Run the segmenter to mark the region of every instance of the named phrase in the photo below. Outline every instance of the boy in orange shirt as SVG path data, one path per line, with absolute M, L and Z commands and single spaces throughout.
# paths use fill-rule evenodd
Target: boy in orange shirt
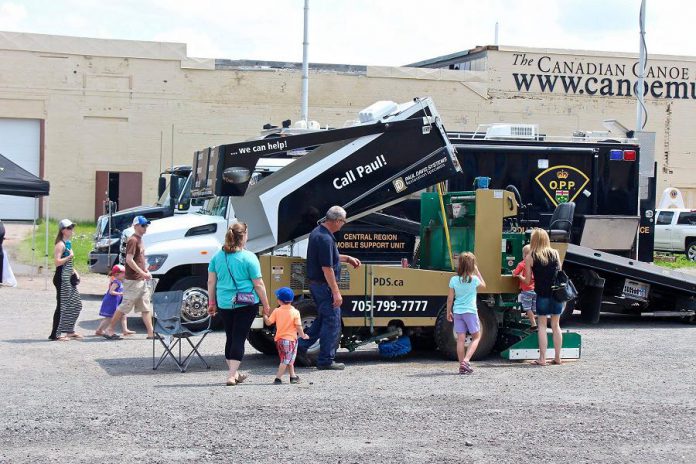
M 527 270 L 526 269 L 524 260 L 530 252 L 530 245 L 525 245 L 523 248 L 523 259 L 516 267 L 512 274 L 520 279 L 519 285 L 521 292 L 518 299 L 530 322 L 532 331 L 537 331 L 537 326 L 535 317 L 536 307 L 536 297 L 534 279 L 532 274 L 532 279 L 528 285 L 524 284 L 524 276 Z
M 264 315 L 264 324 L 269 325 L 276 324 L 276 334 L 274 338 L 279 355 L 280 361 L 274 384 L 282 384 L 282 377 L 287 369 L 289 372 L 289 379 L 291 384 L 295 384 L 299 382 L 299 377 L 295 374 L 294 365 L 297 352 L 297 343 L 298 335 L 304 339 L 308 339 L 310 337 L 304 333 L 300 317 L 300 312 L 291 305 L 294 299 L 294 294 L 290 288 L 286 287 L 282 287 L 275 291 L 279 307 L 274 310 L 269 317 Z

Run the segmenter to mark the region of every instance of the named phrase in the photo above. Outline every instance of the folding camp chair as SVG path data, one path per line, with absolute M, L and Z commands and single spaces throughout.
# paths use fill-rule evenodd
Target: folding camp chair
M 181 310 L 183 302 L 183 291 L 178 291 L 154 293 L 152 297 L 155 318 L 154 325 L 153 354 L 153 371 L 158 368 L 167 356 L 171 357 L 182 372 L 186 371 L 195 353 L 207 369 L 211 368 L 201 355 L 198 350 L 206 335 L 211 332 L 211 320 L 210 316 L 201 321 L 196 321 L 197 325 L 207 320 L 208 324 L 205 329 L 197 331 L 190 330 L 181 318 Z M 189 343 L 191 350 L 182 361 L 182 343 L 184 339 Z M 156 363 L 156 339 L 162 344 L 164 351 Z M 200 337 L 197 343 L 193 343 L 191 339 L 195 337 Z M 178 348 L 178 357 L 173 353 Z

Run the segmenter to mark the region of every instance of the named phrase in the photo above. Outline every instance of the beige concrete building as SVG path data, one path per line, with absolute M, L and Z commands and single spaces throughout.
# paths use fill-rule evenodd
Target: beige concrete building
M 194 150 L 256 136 L 264 123 L 299 117 L 301 73 L 299 64 L 188 58 L 185 44 L 94 39 L 0 32 L 0 152 L 51 181 L 51 216 L 93 219 L 104 198 L 104 192 L 96 192 L 97 178 L 103 172 L 121 173 L 120 206 L 155 200 L 158 173 L 171 164 L 190 164 Z M 415 96 L 432 95 L 449 130 L 474 130 L 478 124 L 497 122 L 521 122 L 538 124 L 542 133 L 566 136 L 577 130 L 603 130 L 602 119 L 613 118 L 632 128 L 635 124 L 634 71 L 635 55 L 563 50 L 500 47 L 479 48 L 401 68 L 330 65 L 310 65 L 310 118 L 337 128 L 355 117 L 359 110 L 378 100 L 405 101 Z M 651 56 L 648 63 L 647 98 L 648 121 L 645 130 L 657 132 L 658 192 L 669 185 L 681 188 L 690 206 L 696 207 L 696 153 L 692 147 L 696 133 L 689 128 L 696 105 L 696 57 Z M 4 196 L 0 200 L 0 219 L 31 211 Z

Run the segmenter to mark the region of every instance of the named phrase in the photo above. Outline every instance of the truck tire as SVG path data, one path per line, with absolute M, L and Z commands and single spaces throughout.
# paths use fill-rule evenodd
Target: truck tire
M 494 310 L 484 303 L 478 300 L 478 312 L 481 329 L 481 338 L 477 349 L 472 358 L 474 361 L 483 359 L 490 354 L 494 347 L 497 339 L 498 325 Z M 446 315 L 446 309 L 444 306 L 440 311 L 437 317 L 434 336 L 437 348 L 446 359 L 457 360 L 456 345 L 456 337 L 454 330 L 453 323 L 448 321 Z
M 208 299 L 207 282 L 204 276 L 190 276 L 179 279 L 171 287 L 172 291 L 183 290 L 182 318 L 182 322 L 188 322 L 187 327 L 193 331 L 205 329 L 208 325 L 207 318 Z M 216 317 L 211 324 L 211 328 L 220 324 L 220 318 Z
M 686 257 L 691 261 L 695 261 L 696 263 L 696 239 L 691 238 L 687 240 L 685 251 Z
M 274 333 L 266 329 L 262 329 L 260 330 L 251 330 L 249 333 L 247 338 L 252 347 L 258 351 L 266 355 L 276 355 L 277 351 L 274 339 Z

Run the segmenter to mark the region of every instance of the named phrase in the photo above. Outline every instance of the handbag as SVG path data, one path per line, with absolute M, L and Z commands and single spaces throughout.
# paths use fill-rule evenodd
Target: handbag
M 233 304 L 246 306 L 256 304 L 256 297 L 255 293 L 251 292 L 240 292 L 238 291 L 235 295 L 232 301 Z M 225 257 L 226 265 L 228 272 L 234 283 L 236 288 L 239 288 L 233 274 L 230 269 L 226 253 Z
M 80 279 L 77 275 L 73 273 L 70 277 L 70 284 L 74 287 L 75 287 L 80 284 Z
M 552 286 L 552 296 L 557 302 L 564 303 L 577 298 L 578 294 L 577 290 L 573 283 L 564 271 L 560 269 L 557 269 L 554 278 Z

